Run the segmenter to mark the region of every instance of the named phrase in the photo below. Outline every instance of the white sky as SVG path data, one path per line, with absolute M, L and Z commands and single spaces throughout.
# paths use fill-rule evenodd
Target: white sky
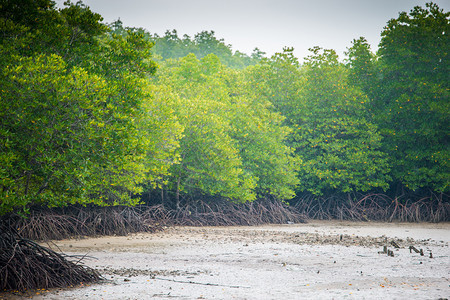
M 256 46 L 269 55 L 281 51 L 284 46 L 294 47 L 296 57 L 302 58 L 309 54 L 308 49 L 315 46 L 336 50 L 341 57 L 346 48 L 351 46 L 351 41 L 362 36 L 366 38 L 375 52 L 380 40 L 380 34 L 389 19 L 398 17 L 399 12 L 404 11 L 409 12 L 416 4 L 425 7 L 426 0 L 259 0 L 99 0 L 83 0 L 93 11 L 99 13 L 104 17 L 104 22 L 109 23 L 120 18 L 125 26 L 146 28 L 149 32 L 162 36 L 166 30 L 176 29 L 180 38 L 185 34 L 192 36 L 204 30 L 214 30 L 216 38 L 223 38 L 226 44 L 232 44 L 232 49 L 250 54 Z M 434 0 L 445 12 L 450 10 L 450 0 Z M 65 0 L 56 0 L 60 6 Z

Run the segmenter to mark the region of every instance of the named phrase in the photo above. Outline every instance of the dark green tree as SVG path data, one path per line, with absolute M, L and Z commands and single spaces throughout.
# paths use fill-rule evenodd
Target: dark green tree
M 390 178 L 388 174 L 389 170 L 387 155 L 381 151 L 381 144 L 382 138 L 378 131 L 377 125 L 371 122 L 367 110 L 370 100 L 359 88 L 350 85 L 348 81 L 348 70 L 340 63 L 336 54 L 333 50 L 324 50 L 316 47 L 312 49 L 312 55 L 306 58 L 304 69 L 303 83 L 297 99 L 296 107 L 289 117 L 294 128 L 292 142 L 297 154 L 303 161 L 300 173 L 301 187 L 315 194 L 339 192 L 363 192 L 379 188 L 387 189 Z
M 354 39 L 351 46 L 346 53 L 346 65 L 349 69 L 349 74 L 348 78 L 349 84 L 359 87 L 372 99 L 379 73 L 376 55 L 371 51 L 370 46 L 364 37 L 360 37 L 359 39 Z
M 387 189 L 389 180 L 387 158 L 380 148 L 382 139 L 375 124 L 371 122 L 367 109 L 370 105 L 370 99 L 357 87 L 349 84 L 349 69 L 339 62 L 336 52 L 315 47 L 301 68 L 293 53 L 293 49 L 285 48 L 283 53 L 278 53 L 258 66 L 252 67 L 249 81 L 260 95 L 273 103 L 274 108 L 286 117 L 285 124 L 293 129 L 289 137 L 289 146 L 293 148 L 300 164 L 298 174 L 300 183 L 299 190 L 319 195 L 337 193 L 347 193 L 370 190 L 380 188 Z
M 151 57 L 151 44 L 140 32 L 127 32 L 123 35 L 106 33 L 106 27 L 100 23 L 101 17 L 80 3 L 74 4 L 68 2 L 66 8 L 57 11 L 52 2 L 39 2 L 29 1 L 24 9 L 29 17 L 40 16 L 37 24 L 32 20 L 11 17 L 3 12 L 1 48 L 1 58 L 0 88 L 2 92 L 0 99 L 0 214 L 16 209 L 25 210 L 33 205 L 62 206 L 72 203 L 94 203 L 98 205 L 135 204 L 140 200 L 130 197 L 140 191 L 139 183 L 148 180 L 155 180 L 165 173 L 172 162 L 167 159 L 167 153 L 173 153 L 179 131 L 170 111 L 156 101 L 152 101 L 152 94 L 146 78 L 155 72 L 156 66 Z M 46 48 L 46 42 L 59 40 L 52 47 Z M 10 11 L 14 11 L 15 5 L 8 2 Z
M 107 27 L 101 23 L 102 19 L 101 15 L 93 12 L 80 1 L 75 4 L 68 1 L 63 9 L 57 10 L 53 1 L 47 0 L 34 1 L 22 0 L 15 1 L 7 0 L 2 0 L 0 12 L 0 45 L 4 63 L 13 59 L 15 54 L 27 56 L 38 53 L 57 54 L 62 57 L 71 66 L 79 64 L 84 58 L 85 54 L 96 45 L 96 36 L 106 32 Z
M 409 14 L 402 12 L 397 19 L 391 19 L 384 29 L 378 53 L 381 66 L 381 79 L 377 85 L 377 90 L 374 96 L 376 113 L 379 125 L 385 138 L 384 143 L 385 150 L 390 154 L 392 165 L 392 173 L 396 181 L 413 191 L 424 186 L 435 191 L 449 191 L 450 171 L 449 164 L 450 158 L 449 135 L 450 131 L 449 78 L 450 71 L 449 66 L 448 51 L 450 47 L 449 30 L 449 12 L 445 12 L 433 3 L 427 3 L 425 8 L 417 6 Z

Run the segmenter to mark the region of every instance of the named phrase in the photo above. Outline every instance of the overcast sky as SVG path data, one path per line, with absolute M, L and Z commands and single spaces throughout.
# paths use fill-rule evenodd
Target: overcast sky
M 426 1 L 416 0 L 254 0 L 96 0 L 83 0 L 95 12 L 100 13 L 104 18 L 104 22 L 109 23 L 120 18 L 127 27 L 142 27 L 153 33 L 163 35 L 166 30 L 176 29 L 180 38 L 185 34 L 192 36 L 204 30 L 214 30 L 217 38 L 223 38 L 226 44 L 232 44 L 232 49 L 250 54 L 256 46 L 269 55 L 281 51 L 284 46 L 294 47 L 296 56 L 302 58 L 308 55 L 308 48 L 315 46 L 336 50 L 340 56 L 350 46 L 353 39 L 364 36 L 375 52 L 380 40 L 380 34 L 389 19 L 398 17 L 398 13 L 402 11 L 409 12 L 416 4 L 425 7 Z M 434 0 L 445 12 L 450 10 L 450 0 Z M 65 0 L 57 0 L 58 6 Z

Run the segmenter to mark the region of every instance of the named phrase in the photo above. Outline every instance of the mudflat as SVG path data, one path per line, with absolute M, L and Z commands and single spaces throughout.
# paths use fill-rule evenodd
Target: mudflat
M 35 293 L 32 299 L 437 299 L 450 299 L 450 223 L 390 223 L 323 221 L 309 221 L 305 224 L 270 225 L 249 227 L 169 227 L 160 232 L 55 241 L 48 245 L 71 255 L 87 255 L 83 263 L 99 270 L 105 279 L 102 283 L 65 289 L 57 289 Z

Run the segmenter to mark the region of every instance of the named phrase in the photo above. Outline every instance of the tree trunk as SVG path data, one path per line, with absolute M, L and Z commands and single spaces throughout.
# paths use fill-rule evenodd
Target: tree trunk
M 181 209 L 180 204 L 180 184 L 181 178 L 180 175 L 177 179 L 176 197 L 176 209 L 179 210 Z
M 164 208 L 164 184 L 162 181 L 161 186 L 161 203 Z
M 27 172 L 26 184 L 25 188 L 24 195 L 27 196 L 29 191 L 29 185 L 31 176 L 31 172 Z

